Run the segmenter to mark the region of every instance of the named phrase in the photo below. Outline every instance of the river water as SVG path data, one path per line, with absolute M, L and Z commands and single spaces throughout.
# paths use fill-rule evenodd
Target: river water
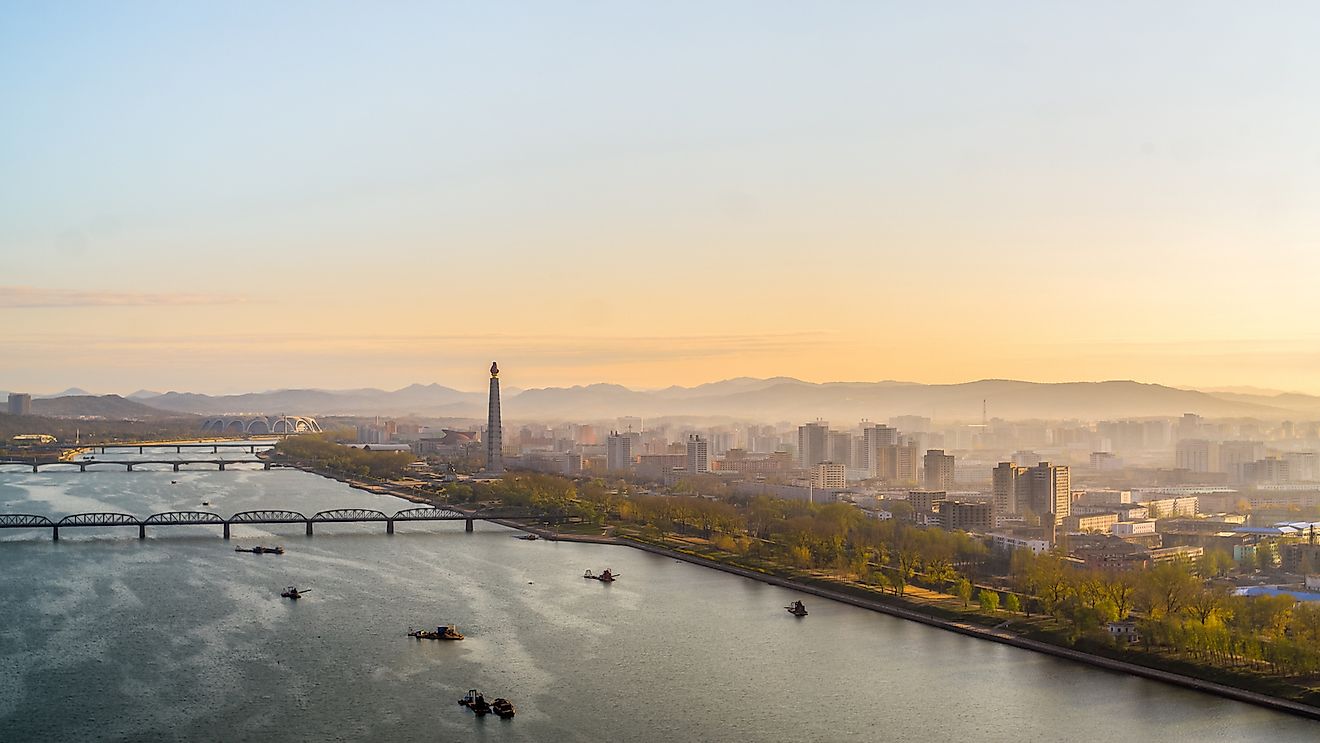
M 798 621 L 782 608 L 798 595 L 783 589 L 619 546 L 519 541 L 509 529 L 481 523 L 465 534 L 462 522 L 399 524 L 393 537 L 379 524 L 319 524 L 312 538 L 301 526 L 236 526 L 228 543 L 216 527 L 156 527 L 141 541 L 135 528 L 64 529 L 55 543 L 47 530 L 0 530 L 0 741 L 181 740 L 264 741 L 767 741 L 1026 741 L 1109 740 L 1172 741 L 1315 741 L 1320 725 L 1300 718 L 971 638 L 808 596 L 810 616 Z M 307 512 L 362 506 L 391 512 L 414 505 L 300 472 L 235 466 L 228 470 L 60 472 L 0 471 L 0 512 L 58 515 L 116 510 L 141 516 L 168 510 L 212 510 L 224 515 L 257 507 Z M 515 719 L 476 718 L 455 702 L 470 687 L 515 701 Z M 415 641 L 404 636 L 409 627 L 454 623 L 468 636 L 464 642 Z M 609 567 L 622 575 L 612 586 L 582 579 L 583 570 Z M 234 545 L 283 544 L 284 556 L 234 553 Z M 278 597 L 288 583 L 311 590 L 297 603 Z M 150 458 L 193 456 L 162 449 L 148 452 Z

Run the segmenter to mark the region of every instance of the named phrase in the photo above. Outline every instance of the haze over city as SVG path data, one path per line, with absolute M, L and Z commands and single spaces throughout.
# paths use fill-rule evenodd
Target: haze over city
M 0 373 L 14 389 L 172 389 L 223 394 L 286 387 L 396 387 L 428 381 L 472 389 L 468 371 L 497 356 L 519 371 L 519 387 L 609 382 L 644 388 L 783 374 L 812 381 L 1135 380 L 1201 388 L 1241 385 L 1316 393 L 1317 349 L 1318 190 L 1313 3 L 1273 3 L 1246 11 L 1234 3 L 909 5 L 732 2 L 485 5 L 308 3 L 256 4 L 33 4 L 9 7 L 0 28 L 0 77 L 9 105 L 0 125 L 0 344 Z
M 2 743 L 94 740 L 301 741 L 1133 741 L 1314 741 L 1320 706 L 1320 199 L 1320 4 L 1299 2 L 947 2 L 731 0 L 525 2 L 293 0 L 0 2 L 0 723 Z

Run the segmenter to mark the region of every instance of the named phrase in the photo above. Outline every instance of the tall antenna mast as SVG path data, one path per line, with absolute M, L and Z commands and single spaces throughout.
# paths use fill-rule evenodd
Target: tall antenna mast
M 988 424 L 987 405 L 987 400 L 983 398 L 983 412 L 982 425 L 985 426 Z

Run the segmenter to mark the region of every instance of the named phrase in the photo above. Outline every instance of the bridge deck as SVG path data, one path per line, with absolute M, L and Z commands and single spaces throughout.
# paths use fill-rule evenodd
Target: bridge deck
M 72 514 L 57 518 L 32 514 L 0 514 L 0 528 L 50 528 L 58 541 L 60 528 L 138 526 L 140 538 L 145 538 L 147 526 L 221 525 L 225 539 L 229 538 L 231 525 L 262 524 L 304 524 L 309 536 L 313 534 L 313 523 L 387 523 L 387 534 L 393 534 L 396 521 L 466 521 L 466 531 L 471 532 L 473 521 L 518 518 L 546 519 L 549 514 L 526 511 L 516 512 L 506 510 L 466 512 L 442 508 L 412 508 L 400 510 L 391 515 L 371 509 L 350 508 L 321 511 L 309 516 L 298 512 L 274 509 L 242 511 L 225 518 L 213 512 L 185 511 L 155 513 L 143 519 L 131 514 L 112 512 L 97 512 Z

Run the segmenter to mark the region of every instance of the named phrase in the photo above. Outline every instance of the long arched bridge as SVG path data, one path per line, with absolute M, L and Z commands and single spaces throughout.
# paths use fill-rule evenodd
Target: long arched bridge
M 417 507 L 400 510 L 391 515 L 374 509 L 354 508 L 323 510 L 309 516 L 294 511 L 271 509 L 242 511 L 225 518 L 216 513 L 204 511 L 177 511 L 157 513 L 144 518 L 117 512 L 97 512 L 73 514 L 56 519 L 42 515 L 28 514 L 0 514 L 0 529 L 25 528 L 52 529 L 53 540 L 58 540 L 60 529 L 87 527 L 138 527 L 138 538 L 145 538 L 147 527 L 210 525 L 221 526 L 224 539 L 230 538 L 230 526 L 237 524 L 305 524 L 307 536 L 313 535 L 315 523 L 385 523 L 387 534 L 394 534 L 395 522 L 450 521 L 465 521 L 465 531 L 472 532 L 475 520 L 530 519 L 553 518 L 550 514 L 527 509 L 491 508 L 474 511 L 464 511 L 440 507 Z

